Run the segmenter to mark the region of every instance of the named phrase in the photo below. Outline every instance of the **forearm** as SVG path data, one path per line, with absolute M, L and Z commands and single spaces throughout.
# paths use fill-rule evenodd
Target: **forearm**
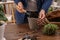
M 52 0 L 45 0 L 42 6 L 42 8 L 46 13 L 48 9 L 52 3 Z

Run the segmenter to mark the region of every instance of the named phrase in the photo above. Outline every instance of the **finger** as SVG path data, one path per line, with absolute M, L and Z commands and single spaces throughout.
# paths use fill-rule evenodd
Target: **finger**
M 18 5 L 17 8 L 16 8 L 18 12 L 22 13 L 22 11 L 19 7 Z
M 22 7 L 21 6 L 23 7 L 23 4 L 20 2 L 19 1 L 18 6 Z
M 23 9 L 23 5 L 20 1 L 17 6 L 20 8 L 18 9 Z
M 20 10 L 22 9 L 18 6 L 15 7 Z
M 42 15 L 40 12 L 39 17 L 41 20 Z
M 41 18 L 42 19 L 46 18 L 45 17 L 44 13 Z
M 17 6 L 17 10 L 20 11 L 22 10 L 18 7 L 20 6 Z

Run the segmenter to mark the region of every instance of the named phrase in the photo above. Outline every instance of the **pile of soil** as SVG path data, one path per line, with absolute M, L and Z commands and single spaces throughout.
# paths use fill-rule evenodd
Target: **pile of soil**
M 56 11 L 49 12 L 47 15 L 47 19 L 52 22 L 60 22 L 60 10 L 56 10 Z

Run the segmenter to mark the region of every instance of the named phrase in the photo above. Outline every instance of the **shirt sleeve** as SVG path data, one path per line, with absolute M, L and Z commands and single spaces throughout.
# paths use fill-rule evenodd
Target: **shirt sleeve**
M 15 3 L 18 4 L 18 2 L 21 2 L 21 0 L 14 0 Z
M 44 0 L 44 2 L 42 6 L 42 9 L 44 9 L 46 13 L 48 10 L 48 9 L 52 3 L 52 0 Z

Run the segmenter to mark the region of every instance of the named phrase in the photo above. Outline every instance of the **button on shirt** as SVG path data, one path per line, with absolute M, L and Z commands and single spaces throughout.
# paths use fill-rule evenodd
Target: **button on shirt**
M 26 10 L 29 11 L 37 11 L 37 1 L 35 0 L 27 0 L 28 5 L 27 6 Z

